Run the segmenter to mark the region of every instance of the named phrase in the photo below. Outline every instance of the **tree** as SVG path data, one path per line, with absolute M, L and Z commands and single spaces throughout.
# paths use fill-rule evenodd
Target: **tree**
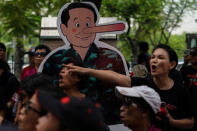
M 132 52 L 133 58 L 133 62 L 136 63 L 136 60 L 138 52 L 137 45 L 137 41 L 149 41 L 153 47 L 160 43 L 168 44 L 173 30 L 178 27 L 185 13 L 188 13 L 188 11 L 192 11 L 196 8 L 197 4 L 196 0 L 115 0 L 117 1 L 109 0 L 103 0 L 101 8 L 101 14 L 104 16 L 115 16 L 122 20 L 126 21 L 128 25 L 128 29 L 126 33 L 120 36 L 121 45 L 120 43 L 118 47 L 123 47 L 128 51 L 127 47 L 130 47 Z
M 133 57 L 133 62 L 136 63 L 137 59 L 138 49 L 137 42 L 142 40 L 156 30 L 161 23 L 161 19 L 160 15 L 162 11 L 163 7 L 161 0 L 123 0 L 125 1 L 119 0 L 114 1 L 112 0 L 103 0 L 102 4 L 101 13 L 104 16 L 115 16 L 122 20 L 126 21 L 128 26 L 128 28 L 127 32 L 120 37 L 120 40 L 128 44 L 126 45 L 130 45 L 132 51 Z
M 35 37 L 39 38 L 41 19 L 44 16 L 48 16 L 52 11 L 57 12 L 56 8 L 59 10 L 66 2 L 70 2 L 70 0 L 62 0 L 61 2 L 48 0 L 31 0 L 29 1 L 25 0 L 9 1 L 5 0 L 1 0 L 0 3 L 0 13 L 1 29 L 4 33 L 1 34 L 1 35 L 10 37 L 9 38 L 9 40 L 14 40 L 16 44 L 15 49 L 16 49 L 15 54 L 15 75 L 19 78 L 23 63 L 24 47 L 24 37 L 28 38 L 29 37 Z
M 191 12 L 195 10 L 196 10 L 197 5 L 197 1 L 195 0 L 166 0 L 164 1 L 165 7 L 161 15 L 162 17 L 161 21 L 161 25 L 160 30 L 158 30 L 159 37 L 158 41 L 154 41 L 154 42 L 168 44 L 169 42 L 169 40 L 172 34 L 172 32 L 175 28 L 179 27 L 179 25 L 182 21 L 183 16 L 187 13 L 187 15 Z M 152 43 L 154 46 L 153 42 Z
M 1 35 L 5 35 L 10 37 L 10 39 L 12 39 L 17 43 L 15 46 L 16 51 L 15 52 L 15 66 L 16 76 L 19 76 L 23 62 L 23 56 L 24 52 L 23 43 L 23 37 L 26 35 L 34 35 L 35 31 L 33 27 L 38 26 L 38 21 L 40 21 L 40 19 L 36 16 L 32 15 L 32 12 L 28 10 L 25 9 L 25 7 L 19 5 L 22 4 L 17 1 L 1 1 L 0 11 L 1 23 L 2 31 L 5 32 Z

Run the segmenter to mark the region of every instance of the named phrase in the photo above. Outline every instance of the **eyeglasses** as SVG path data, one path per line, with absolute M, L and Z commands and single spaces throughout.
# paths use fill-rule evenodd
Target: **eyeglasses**
M 39 56 L 44 57 L 48 54 L 45 52 L 35 52 L 34 56 L 36 56 L 41 55 Z
M 23 108 L 24 106 L 25 110 L 25 114 L 27 114 L 30 110 L 40 115 L 44 114 L 40 111 L 39 111 L 33 107 L 29 105 L 33 102 L 28 101 L 28 102 L 22 105 Z

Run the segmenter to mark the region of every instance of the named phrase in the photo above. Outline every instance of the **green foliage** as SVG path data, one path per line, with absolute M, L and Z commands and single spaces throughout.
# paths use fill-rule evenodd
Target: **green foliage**
M 177 35 L 173 35 L 170 37 L 169 44 L 176 52 L 179 58 L 179 59 L 183 57 L 184 53 L 184 51 L 186 48 L 186 34 L 184 33 L 185 34 Z M 118 49 L 121 51 L 127 61 L 132 61 L 133 59 L 133 57 L 130 44 L 126 41 L 123 41 L 119 40 L 117 44 Z M 150 43 L 149 39 L 148 40 L 147 38 L 143 40 L 149 43 L 149 53 L 151 54 L 153 48 L 154 48 Z
M 26 35 L 33 34 L 33 36 L 35 32 L 35 28 L 32 27 L 38 27 L 40 22 L 40 18 L 34 15 L 33 16 L 29 10 L 25 10 L 19 6 L 21 4 L 19 4 L 15 1 L 6 1 L 8 2 L 3 2 L 0 7 L 1 26 L 4 33 L 2 34 L 12 37 L 21 37 L 26 34 Z
M 135 33 L 133 34 L 139 33 L 136 31 L 140 28 L 138 27 L 142 28 L 140 30 L 141 35 L 135 35 L 135 39 L 138 40 L 136 39 L 141 39 L 141 36 L 148 35 L 150 34 L 151 30 L 156 29 L 161 23 L 160 24 L 161 19 L 160 15 L 162 11 L 162 7 L 163 8 L 161 0 L 115 0 L 117 1 L 111 0 L 103 0 L 102 3 L 101 10 L 100 12 L 102 16 L 115 16 L 122 20 L 126 21 L 130 26 L 132 26 L 131 32 L 128 29 L 128 33 Z M 138 37 L 136 38 L 136 36 L 140 36 Z
M 173 47 L 176 51 L 179 57 L 182 57 L 185 46 L 185 35 L 177 35 L 173 36 L 172 31 L 179 26 L 180 23 L 184 14 L 196 10 L 197 8 L 197 0 L 115 0 L 117 1 L 111 0 L 103 0 L 100 12 L 102 16 L 110 16 L 108 17 L 115 16 L 121 20 L 126 21 L 129 26 L 127 33 L 121 35 L 118 43 L 118 47 L 128 61 L 131 59 L 131 55 L 134 59 L 138 52 L 136 51 L 137 41 L 147 41 L 150 45 L 150 50 L 159 43 L 168 44 Z
M 131 61 L 133 58 L 130 43 L 129 45 L 128 41 L 118 41 L 117 43 L 117 47 L 123 55 L 125 57 L 126 61 Z
M 176 52 L 179 58 L 182 58 L 184 54 L 184 50 L 186 49 L 186 34 L 184 33 L 180 35 L 173 35 L 170 37 L 169 44 Z
M 127 32 L 123 35 L 120 36 L 120 40 L 123 40 L 124 42 L 121 41 L 122 45 L 120 43 L 118 47 L 126 47 L 130 46 L 134 63 L 136 62 L 137 54 L 138 54 L 137 41 L 143 41 L 154 33 L 152 32 L 157 30 L 161 24 L 161 17 L 160 15 L 162 11 L 163 7 L 162 1 L 160 0 L 115 0 L 117 1 L 111 0 L 103 0 L 102 2 L 101 11 L 100 11 L 103 16 L 115 16 L 119 19 L 127 22 L 128 28 Z M 124 51 L 123 53 L 127 60 L 130 59 L 131 55 L 127 54 Z M 119 49 L 122 51 L 125 49 Z
M 20 63 L 17 65 L 15 65 L 16 69 L 17 76 L 21 75 L 20 74 L 21 69 L 23 61 L 24 50 L 24 46 L 30 47 L 28 46 L 32 44 L 32 40 L 38 44 L 39 42 L 40 32 L 41 18 L 45 16 L 46 17 L 51 14 L 56 16 L 57 15 L 57 11 L 61 8 L 62 5 L 69 1 L 71 0 L 21 0 L 1 0 L 0 3 L 0 26 L 1 36 L 0 40 L 3 41 L 7 42 L 11 41 L 16 40 L 15 51 L 14 60 L 15 58 L 15 63 Z M 12 51 L 7 52 L 11 54 Z
M 16 0 L 18 1 L 13 0 L 7 1 L 9 0 L 1 0 L 0 3 L 0 26 L 1 36 L 0 40 L 5 43 L 11 41 L 13 41 L 13 38 L 24 38 L 23 42 L 21 43 L 28 47 L 30 46 L 28 45 L 32 46 L 32 39 L 36 39 L 34 44 L 38 44 L 39 42 L 40 32 L 41 18 L 45 16 L 46 17 L 50 14 L 57 16 L 57 14 L 59 10 L 65 3 L 70 2 L 70 0 L 23 0 Z

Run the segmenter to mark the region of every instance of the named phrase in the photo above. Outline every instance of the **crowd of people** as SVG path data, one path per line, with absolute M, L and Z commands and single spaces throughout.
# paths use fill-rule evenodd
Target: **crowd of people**
M 112 126 L 115 127 L 121 125 L 128 127 L 127 130 L 138 131 L 193 131 L 197 130 L 197 123 L 195 120 L 197 117 L 197 60 L 197 47 L 193 47 L 184 57 L 185 61 L 180 71 L 176 70 L 178 62 L 178 57 L 176 53 L 170 46 L 162 44 L 158 44 L 153 50 L 151 55 L 148 54 L 148 43 L 144 42 L 139 43 L 140 54 L 138 56 L 138 63 L 132 69 L 130 76 L 127 72 L 124 60 L 118 52 L 110 48 L 99 46 L 95 40 L 97 32 L 107 31 L 122 31 L 122 24 L 108 25 L 104 26 L 109 27 L 105 31 L 103 26 L 97 26 L 98 13 L 92 4 L 76 2 L 65 6 L 60 12 L 60 16 L 61 22 L 57 28 L 62 31 L 61 37 L 67 37 L 67 42 L 71 42 L 68 48 L 60 48 L 51 52 L 50 48 L 45 45 L 39 45 L 26 52 L 29 56 L 29 65 L 22 70 L 20 80 L 15 77 L 11 72 L 8 64 L 5 59 L 6 47 L 3 43 L 0 43 L 0 131 L 98 131 L 110 131 Z M 111 27 L 118 26 L 112 30 Z M 121 131 L 124 131 L 122 127 Z
M 13 130 L 28 131 L 58 131 L 62 130 L 77 131 L 87 130 L 92 131 L 106 131 L 110 130 L 108 122 L 103 113 L 103 105 L 97 101 L 93 101 L 84 90 L 87 90 L 87 85 L 91 76 L 114 86 L 114 93 L 120 105 L 120 111 L 119 115 L 120 119 L 119 124 L 122 123 L 126 126 L 134 131 L 163 131 L 196 130 L 196 125 L 195 121 L 196 115 L 196 94 L 197 51 L 197 47 L 192 48 L 189 55 L 185 54 L 185 62 L 180 71 L 183 80 L 182 82 L 176 80 L 176 75 L 181 75 L 174 73 L 172 78 L 170 74 L 176 69 L 178 58 L 174 50 L 166 45 L 160 44 L 154 48 L 150 60 L 150 74 L 142 77 L 133 75 L 131 77 L 108 70 L 100 70 L 84 67 L 82 63 L 78 61 L 73 57 L 68 57 L 67 61 L 61 67 L 59 75 L 58 86 L 54 82 L 54 78 L 42 73 L 37 72 L 39 65 L 50 51 L 48 47 L 44 45 L 39 45 L 33 50 L 31 49 L 27 52 L 30 58 L 30 65 L 22 70 L 20 82 L 10 71 L 10 69 L 5 59 L 5 54 L 1 55 L 0 66 L 0 83 L 1 87 L 0 102 L 0 122 L 2 130 L 9 128 L 13 128 Z M 0 50 L 5 53 L 6 47 L 1 42 L 0 46 Z M 103 87 L 99 87 L 101 92 Z

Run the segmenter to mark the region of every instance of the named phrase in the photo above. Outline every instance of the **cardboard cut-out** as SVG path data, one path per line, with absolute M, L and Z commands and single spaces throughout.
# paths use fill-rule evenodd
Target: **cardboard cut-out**
M 58 85 L 59 81 L 59 74 L 63 66 L 61 64 L 66 63 L 70 60 L 68 59 L 73 59 L 78 62 L 82 63 L 82 65 L 88 68 L 108 70 L 112 70 L 122 74 L 129 75 L 128 69 L 124 58 L 122 54 L 115 48 L 103 42 L 99 41 L 100 35 L 107 33 L 112 33 L 119 34 L 125 31 L 125 22 L 118 21 L 111 23 L 107 23 L 100 25 L 98 24 L 99 20 L 99 15 L 98 11 L 96 7 L 93 3 L 87 2 L 78 2 L 76 3 L 69 3 L 63 6 L 59 12 L 57 21 L 57 25 L 58 31 L 65 44 L 65 45 L 56 49 L 47 55 L 41 64 L 38 71 L 53 77 L 54 81 L 53 80 L 54 84 Z M 91 99 L 92 101 L 100 103 L 101 107 L 105 110 L 103 112 L 106 124 L 114 124 L 120 122 L 119 111 L 120 106 L 114 92 L 114 85 L 104 82 L 99 80 L 94 77 L 89 76 L 86 81 L 80 80 L 86 84 L 80 82 L 78 89 L 87 97 Z
M 65 45 L 54 50 L 47 56 L 45 58 L 41 64 L 39 69 L 38 72 L 42 72 L 45 67 L 47 60 L 60 50 L 69 50 L 70 48 L 74 48 L 74 50 L 78 53 L 81 58 L 82 62 L 87 57 L 87 53 L 90 49 L 93 44 L 95 44 L 97 48 L 101 48 L 110 50 L 116 53 L 120 56 L 121 60 L 122 61 L 118 61 L 123 63 L 124 67 L 121 67 L 125 72 L 126 75 L 130 75 L 129 74 L 126 62 L 122 54 L 115 48 L 103 42 L 99 41 L 99 39 L 102 34 L 109 33 L 119 34 L 123 33 L 126 29 L 125 23 L 121 21 L 117 21 L 112 23 L 98 24 L 100 18 L 99 13 L 96 7 L 93 3 L 89 2 L 83 2 L 79 3 L 68 3 L 66 4 L 60 9 L 57 20 L 57 28 L 60 36 L 63 40 L 65 44 Z M 105 62 L 105 59 L 103 59 L 103 62 Z

